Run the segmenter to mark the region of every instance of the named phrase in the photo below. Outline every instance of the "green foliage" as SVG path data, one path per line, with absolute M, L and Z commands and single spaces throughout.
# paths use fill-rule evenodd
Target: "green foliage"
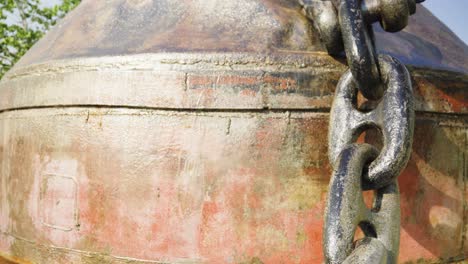
M 81 0 L 60 0 L 60 3 L 51 7 L 43 7 L 40 0 L 0 0 L 0 78 L 19 60 L 34 43 L 42 37 L 45 32 L 77 5 L 79 4 Z

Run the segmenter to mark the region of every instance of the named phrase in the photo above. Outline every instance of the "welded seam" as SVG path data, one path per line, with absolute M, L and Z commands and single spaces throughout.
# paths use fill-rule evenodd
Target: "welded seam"
M 0 110 L 0 114 L 8 112 L 27 110 L 44 109 L 86 108 L 113 109 L 120 109 L 143 110 L 157 111 L 178 112 L 208 113 L 275 113 L 296 112 L 300 113 L 304 112 L 317 113 L 328 113 L 330 108 L 299 108 L 295 109 L 283 108 L 269 108 L 265 107 L 261 108 L 249 108 L 251 109 L 243 108 L 231 108 L 233 109 L 225 108 L 188 108 L 180 107 L 182 108 L 160 107 L 142 106 L 120 105 L 113 105 L 91 104 L 60 104 L 58 105 L 49 105 L 33 106 L 9 108 L 4 109 Z
M 200 68 L 204 69 L 208 66 L 214 69 L 228 69 L 233 66 L 238 66 L 244 69 L 250 68 L 256 70 L 261 66 L 268 68 L 273 67 L 282 67 L 286 66 L 297 69 L 308 69 L 318 70 L 323 73 L 331 69 L 336 70 L 343 66 L 323 52 L 306 52 L 306 53 L 287 55 L 281 53 L 269 55 L 252 53 L 212 54 L 189 54 L 191 55 L 177 53 L 165 54 L 142 54 L 130 56 L 125 56 L 90 58 L 79 58 L 68 60 L 56 60 L 20 67 L 10 72 L 5 75 L 5 80 L 11 80 L 28 76 L 51 73 L 58 74 L 80 71 L 102 71 L 106 70 L 115 71 L 153 71 L 162 66 L 184 66 Z
M 125 56 L 112 56 L 95 58 L 91 57 L 87 58 L 82 58 L 55 60 L 20 67 L 9 72 L 4 76 L 4 81 L 44 74 L 59 74 L 82 71 L 87 72 L 108 70 L 113 72 L 120 71 L 133 71 L 137 72 L 146 71 L 157 71 L 159 67 L 170 66 L 179 66 L 196 68 L 201 69 L 208 67 L 215 69 L 233 69 L 232 66 L 237 66 L 242 70 L 258 70 L 259 65 L 268 68 L 277 68 L 277 70 L 285 70 L 289 68 L 313 71 L 317 73 L 334 72 L 343 72 L 345 65 L 333 59 L 325 52 L 318 51 L 293 54 L 288 53 L 268 54 L 244 53 L 225 53 L 221 55 L 216 53 L 206 54 L 192 54 L 188 55 L 184 53 L 158 54 L 144 54 Z M 440 76 L 445 76 L 451 80 L 457 80 L 463 82 L 468 82 L 468 73 L 462 72 L 447 68 L 434 69 L 422 66 L 406 65 L 412 74 L 416 77 L 440 78 Z
M 42 109 L 56 109 L 79 108 L 90 109 L 94 108 L 99 109 L 119 109 L 140 110 L 168 112 L 183 113 L 248 113 L 254 114 L 285 113 L 289 112 L 292 113 L 319 113 L 328 114 L 331 109 L 327 107 L 307 108 L 271 108 L 267 107 L 259 108 L 189 108 L 183 107 L 179 108 L 165 107 L 137 106 L 127 105 L 116 105 L 94 104 L 60 104 L 56 105 L 44 105 L 36 106 L 18 107 L 1 109 L 0 114 L 18 111 Z M 446 113 L 427 111 L 415 111 L 419 118 L 442 119 L 455 119 L 461 123 L 463 128 L 465 122 L 468 127 L 468 113 Z

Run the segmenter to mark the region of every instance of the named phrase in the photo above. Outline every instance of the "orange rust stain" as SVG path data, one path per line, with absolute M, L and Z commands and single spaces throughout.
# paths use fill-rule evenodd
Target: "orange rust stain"
M 325 200 L 322 198 L 322 202 L 318 204 L 306 219 L 305 230 L 306 230 L 307 238 L 304 249 L 302 249 L 303 259 L 300 263 L 322 263 L 324 259 L 322 246 L 323 226 L 323 215 L 325 208 Z
M 438 204 L 442 202 L 442 198 L 439 194 L 425 190 L 425 186 L 421 184 L 421 176 L 415 164 L 414 155 L 408 166 L 400 176 L 399 181 L 401 196 L 401 236 L 400 240 L 405 246 L 400 247 L 400 254 L 399 259 L 401 262 L 414 260 L 415 251 L 422 258 L 433 259 L 448 251 L 453 250 L 453 241 L 449 243 L 440 243 L 435 241 L 430 232 L 431 226 L 429 222 L 429 212 L 433 204 Z
M 370 191 L 364 191 L 363 193 L 364 201 L 366 205 L 368 208 L 372 208 L 373 203 L 374 199 L 374 191 L 372 190 Z
M 218 84 L 221 85 L 243 85 L 241 86 L 250 85 L 257 85 L 261 84 L 261 82 L 257 77 L 243 76 L 239 75 L 235 76 L 233 75 L 227 76 L 220 76 L 218 80 Z
M 256 91 L 249 89 L 243 89 L 240 94 L 244 96 L 254 96 L 258 93 Z
M 213 87 L 213 86 L 216 82 L 217 78 L 213 76 L 189 76 L 188 78 L 190 86 L 190 88 L 193 88 L 195 86 L 206 86 Z
M 224 188 L 211 195 L 212 201 L 203 203 L 203 221 L 200 231 L 200 246 L 202 254 L 209 263 L 246 262 L 256 259 L 264 263 L 320 263 L 322 259 L 321 247 L 323 203 L 318 204 L 315 208 L 305 211 L 295 211 L 279 208 L 273 212 L 265 211 L 264 195 L 275 195 L 270 193 L 262 194 L 257 194 L 253 187 L 255 180 L 266 176 L 260 174 L 256 169 L 241 168 L 230 176 L 231 181 L 225 184 Z M 235 259 L 245 255 L 247 259 Z M 226 259 L 226 256 L 232 256 L 234 259 Z
M 444 92 L 443 90 L 439 89 L 435 92 L 437 92 L 437 97 L 445 101 L 451 105 L 452 111 L 457 112 L 461 112 L 467 109 L 468 109 L 468 102 L 467 98 L 456 98 Z
M 209 216 L 211 216 L 217 214 L 219 211 L 217 204 L 214 202 L 204 202 L 203 204 L 202 211 L 202 215 L 204 222 L 208 220 Z
M 297 82 L 295 79 L 289 78 L 283 78 L 271 76 L 267 76 L 265 77 L 264 78 L 264 82 L 267 83 L 271 84 L 273 85 L 275 89 L 284 90 L 296 89 L 297 87 Z
M 129 171 L 122 171 L 121 163 L 114 151 L 100 145 L 86 148 L 87 157 L 82 157 L 87 166 L 88 180 L 80 180 L 79 197 L 81 226 L 78 236 L 86 237 L 95 251 L 112 250 L 112 254 L 147 259 L 163 260 L 178 257 L 196 258 L 211 263 L 238 263 L 253 260 L 258 260 L 267 263 L 319 263 L 323 260 L 322 247 L 323 210 L 326 193 L 320 194 L 316 202 L 305 208 L 294 208 L 282 206 L 282 202 L 288 198 L 284 193 L 284 180 L 297 176 L 313 178 L 316 184 L 326 184 L 330 174 L 330 166 L 326 160 L 326 121 L 293 120 L 287 125 L 286 119 L 267 118 L 254 121 L 257 126 L 249 132 L 249 140 L 242 137 L 232 142 L 246 153 L 227 157 L 233 164 L 216 166 L 204 159 L 204 172 L 194 172 L 202 174 L 203 187 L 198 202 L 184 204 L 183 196 L 195 200 L 196 190 L 180 188 L 180 170 L 189 162 L 179 153 L 185 153 L 174 138 L 185 131 L 166 131 L 170 136 L 170 143 L 164 142 L 166 147 L 158 158 L 157 167 L 139 171 L 137 179 L 144 185 L 136 185 L 133 194 L 138 197 L 138 205 L 133 205 L 127 201 L 132 197 L 123 195 L 125 189 L 136 183 L 125 179 Z M 434 166 L 429 157 L 434 150 L 431 142 L 439 140 L 430 133 L 434 123 L 430 123 L 431 130 L 420 124 L 416 132 L 413 156 L 407 168 L 399 178 L 402 206 L 401 260 L 407 261 L 414 260 L 415 255 L 428 259 L 434 259 L 449 252 L 454 244 L 435 237 L 436 229 L 431 227 L 429 213 L 434 206 L 442 206 L 453 211 L 457 205 L 455 201 L 450 200 L 426 182 L 420 171 L 421 166 Z M 302 158 L 301 167 L 287 174 L 291 167 L 277 164 L 289 153 L 283 151 L 291 148 Z M 212 141 L 208 150 L 220 156 L 224 155 Z M 189 129 L 190 135 L 188 139 L 194 139 L 194 130 Z M 358 141 L 366 141 L 364 134 Z M 291 161 L 289 156 L 285 164 Z
M 463 89 L 465 88 L 463 83 L 454 82 L 444 83 L 434 80 L 428 80 L 422 77 L 418 77 L 415 86 L 415 90 L 420 97 L 422 97 L 420 100 L 425 103 L 429 103 L 433 106 L 437 106 L 436 111 L 447 111 L 459 113 L 468 110 L 468 101 L 465 94 Z M 446 92 L 452 90 L 450 89 L 456 90 L 450 94 Z

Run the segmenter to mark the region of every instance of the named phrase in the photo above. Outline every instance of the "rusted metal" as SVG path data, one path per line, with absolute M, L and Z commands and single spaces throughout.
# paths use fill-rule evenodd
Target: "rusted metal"
M 336 84 L 345 69 L 344 60 L 328 56 L 296 1 L 271 0 L 209 1 L 145 1 L 121 0 L 109 2 L 86 0 L 41 40 L 0 83 L 0 252 L 36 263 L 319 263 L 323 260 L 321 242 L 326 192 L 331 172 L 327 156 L 328 113 Z M 467 163 L 466 158 L 468 121 L 466 47 L 426 10 L 420 7 L 404 31 L 391 36 L 375 32 L 378 49 L 396 56 L 410 66 L 415 98 L 416 121 L 413 149 L 408 166 L 399 178 L 401 201 L 401 241 L 399 262 L 463 260 L 468 251 Z M 369 132 L 362 140 L 375 141 L 380 137 Z

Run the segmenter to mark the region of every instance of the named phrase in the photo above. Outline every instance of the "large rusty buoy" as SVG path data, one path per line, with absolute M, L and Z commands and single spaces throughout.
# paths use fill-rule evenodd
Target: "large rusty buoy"
M 343 58 L 330 56 L 296 0 L 157 0 L 125 0 L 103 1 L 85 0 L 28 52 L 0 83 L 0 130 L 1 136 L 0 183 L 0 260 L 21 263 L 319 263 L 323 261 L 322 245 L 323 213 L 331 169 L 327 155 L 327 136 L 330 106 L 338 79 L 347 67 Z M 419 6 L 408 26 L 399 33 L 389 34 L 376 27 L 376 40 L 379 51 L 397 57 L 409 67 L 412 76 L 416 115 L 413 148 L 408 166 L 399 178 L 401 209 L 400 263 L 462 261 L 468 257 L 468 99 L 468 47 L 425 9 Z M 371 140 L 377 137 L 369 132 L 364 138 Z

